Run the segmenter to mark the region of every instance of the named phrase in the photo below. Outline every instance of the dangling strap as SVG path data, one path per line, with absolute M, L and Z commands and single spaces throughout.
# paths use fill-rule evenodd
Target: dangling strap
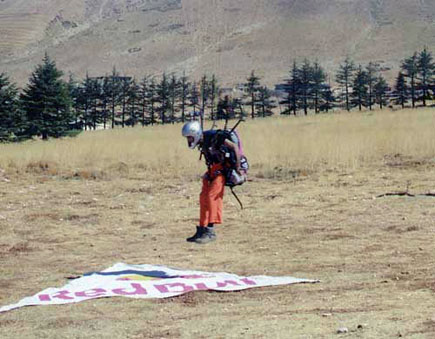
M 230 187 L 232 193 L 240 205 L 240 206 L 243 211 L 243 205 L 242 203 L 236 194 L 233 190 L 233 187 Z

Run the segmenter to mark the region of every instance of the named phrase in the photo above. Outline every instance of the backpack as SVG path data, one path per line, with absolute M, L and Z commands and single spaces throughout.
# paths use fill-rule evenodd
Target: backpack
M 242 143 L 240 136 L 237 131 L 233 129 L 232 131 L 226 130 L 217 130 L 215 138 L 216 148 L 219 149 L 224 158 L 222 162 L 224 166 L 225 186 L 233 187 L 236 186 L 241 185 L 247 181 L 247 175 L 249 167 L 248 161 L 244 153 Z M 236 170 L 236 156 L 234 150 L 229 148 L 224 145 L 224 140 L 226 139 L 230 140 L 237 145 L 240 156 L 240 175 Z

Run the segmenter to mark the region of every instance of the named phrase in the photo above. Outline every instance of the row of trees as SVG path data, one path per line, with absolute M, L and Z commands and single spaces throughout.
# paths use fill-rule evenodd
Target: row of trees
M 419 53 L 415 52 L 411 57 L 405 59 L 402 64 L 393 88 L 390 88 L 380 71 L 380 65 L 371 62 L 365 67 L 360 65 L 356 67 L 352 60 L 348 58 L 340 65 L 337 73 L 336 80 L 340 87 L 345 109 L 349 111 L 353 107 L 358 107 L 360 111 L 363 107 L 367 107 L 371 110 L 374 104 L 379 104 L 380 109 L 390 102 L 405 107 L 406 102 L 410 101 L 413 108 L 415 107 L 417 102 L 421 101 L 423 106 L 427 106 L 427 102 L 435 92 L 435 65 L 431 53 L 425 48 Z
M 339 106 L 349 111 L 354 107 L 371 109 L 377 104 L 381 108 L 389 104 L 406 105 L 409 101 L 413 108 L 421 101 L 424 107 L 435 92 L 435 66 L 431 53 L 425 49 L 403 61 L 394 86 L 390 87 L 384 78 L 379 65 L 371 62 L 367 66 L 357 65 L 348 57 L 339 66 L 335 79 L 338 85 L 334 89 L 326 72 L 318 62 L 311 63 L 307 58 L 300 64 L 294 62 L 285 81 L 276 85 L 274 91 L 261 84 L 261 79 L 253 71 L 243 84 L 238 85 L 238 92 L 220 87 L 215 76 L 204 75 L 199 82 L 192 81 L 184 74 L 180 76 L 163 74 L 161 78 L 145 77 L 139 80 L 126 76 L 121 76 L 114 67 L 110 75 L 100 77 L 87 76 L 79 82 L 71 75 L 68 82 L 62 80 L 63 74 L 57 67 L 47 54 L 31 75 L 28 85 L 20 92 L 4 73 L 0 73 L 0 141 L 20 140 L 37 136 L 44 138 L 65 136 L 75 130 L 116 127 L 173 123 L 197 118 L 201 111 L 213 120 L 248 116 L 252 118 L 272 116 L 274 107 L 279 106 L 281 114 L 307 114 L 311 110 L 316 113 L 327 112 Z
M 333 94 L 330 84 L 326 82 L 327 75 L 324 69 L 316 62 L 312 65 L 306 58 L 300 67 L 295 61 L 290 72 L 290 77 L 284 80 L 285 82 L 276 86 L 283 94 L 279 103 L 286 107 L 280 112 L 283 114 L 292 114 L 296 115 L 298 111 L 303 111 L 306 116 L 308 114 L 308 110 L 313 109 L 316 114 L 322 111 L 328 111 L 334 107 L 336 103 L 336 99 Z
M 76 125 L 85 128 L 94 128 L 101 123 L 105 129 L 109 121 L 113 129 L 115 125 L 126 126 L 163 124 L 194 119 L 202 112 L 207 112 L 210 119 L 215 120 L 239 117 L 248 115 L 243 108 L 248 105 L 251 109 L 250 114 L 253 119 L 258 116 L 265 117 L 271 115 L 275 105 L 271 102 L 272 91 L 261 85 L 254 71 L 243 86 L 244 90 L 239 98 L 226 95 L 221 95 L 223 91 L 219 86 L 215 75 L 208 76 L 204 75 L 199 82 L 191 82 L 185 74 L 178 78 L 175 74 L 163 74 L 161 78 L 145 77 L 138 81 L 132 77 L 120 76 L 114 67 L 111 76 L 92 78 L 88 76 L 80 83 L 76 82 L 71 76 L 68 85 L 72 101 L 73 114 L 76 120 Z
M 76 82 L 71 76 L 68 85 L 71 95 L 73 111 L 77 126 L 82 126 L 86 129 L 91 128 L 95 129 L 98 124 L 103 124 L 105 129 L 109 121 L 113 129 L 117 125 L 124 126 L 146 125 L 159 123 L 163 124 L 190 119 L 191 112 L 197 112 L 209 109 L 212 117 L 217 117 L 216 109 L 218 94 L 217 80 L 213 75 L 210 80 L 204 75 L 199 84 L 195 82 L 191 83 L 185 75 L 178 78 L 173 74 L 169 76 L 164 73 L 160 79 L 145 77 L 138 81 L 132 77 L 120 76 L 114 68 L 112 74 L 108 76 L 93 78 L 87 77 L 80 83 Z
M 163 74 L 161 78 L 145 77 L 138 81 L 134 78 L 120 75 L 114 67 L 111 74 L 103 77 L 92 77 L 88 75 L 81 81 L 77 81 L 71 74 L 67 82 L 62 80 L 63 74 L 49 56 L 45 55 L 42 64 L 38 65 L 30 77 L 28 85 L 20 92 L 4 73 L 0 73 L 0 141 L 21 140 L 39 135 L 42 139 L 67 135 L 76 130 L 95 129 L 100 126 L 104 128 L 119 126 L 124 127 L 129 126 L 174 123 L 198 118 L 200 112 L 207 112 L 211 119 L 228 119 L 246 116 L 243 106 L 254 102 L 251 117 L 272 115 L 271 91 L 265 87 L 255 85 L 240 97 L 222 96 L 216 77 L 204 75 L 199 82 L 192 82 L 184 74 L 180 76 Z M 253 71 L 252 78 L 256 79 Z
M 285 108 L 280 112 L 284 114 L 296 114 L 301 111 L 306 115 L 312 109 L 316 114 L 323 111 L 327 112 L 335 107 L 339 107 L 348 111 L 356 107 L 360 110 L 364 107 L 372 110 L 375 105 L 379 105 L 380 109 L 389 104 L 395 104 L 404 107 L 410 101 L 413 109 L 419 101 L 424 107 L 435 92 L 435 66 L 431 53 L 426 49 L 404 60 L 394 85 L 390 87 L 382 74 L 380 65 L 372 62 L 365 65 L 356 65 L 350 58 L 346 58 L 340 65 L 335 77 L 338 87 L 332 88 L 325 71 L 316 61 L 312 64 L 306 58 L 299 66 L 295 61 L 289 75 L 283 84 L 278 84 L 275 88 L 283 93 L 279 102 Z

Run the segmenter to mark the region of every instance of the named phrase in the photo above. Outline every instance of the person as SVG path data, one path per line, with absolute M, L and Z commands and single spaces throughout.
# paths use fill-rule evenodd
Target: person
M 204 156 L 207 167 L 207 171 L 202 178 L 202 189 L 200 195 L 200 209 L 199 224 L 196 228 L 196 233 L 185 240 L 201 244 L 209 243 L 216 240 L 216 234 L 214 226 L 222 223 L 223 200 L 225 185 L 225 171 L 228 167 L 228 158 L 230 154 L 234 155 L 235 169 L 240 174 L 241 157 L 238 145 L 232 140 L 230 135 L 219 130 L 211 130 L 203 131 L 198 121 L 192 121 L 184 124 L 182 131 L 182 136 L 186 137 L 189 149 L 195 149 L 197 146 Z

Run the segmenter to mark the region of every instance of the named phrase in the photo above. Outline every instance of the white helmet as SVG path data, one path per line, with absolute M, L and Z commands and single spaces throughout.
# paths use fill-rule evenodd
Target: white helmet
M 183 126 L 182 131 L 182 135 L 187 138 L 188 138 L 188 144 L 189 148 L 194 149 L 198 144 L 202 136 L 202 130 L 199 122 L 197 121 L 190 121 L 192 122 L 188 122 Z

